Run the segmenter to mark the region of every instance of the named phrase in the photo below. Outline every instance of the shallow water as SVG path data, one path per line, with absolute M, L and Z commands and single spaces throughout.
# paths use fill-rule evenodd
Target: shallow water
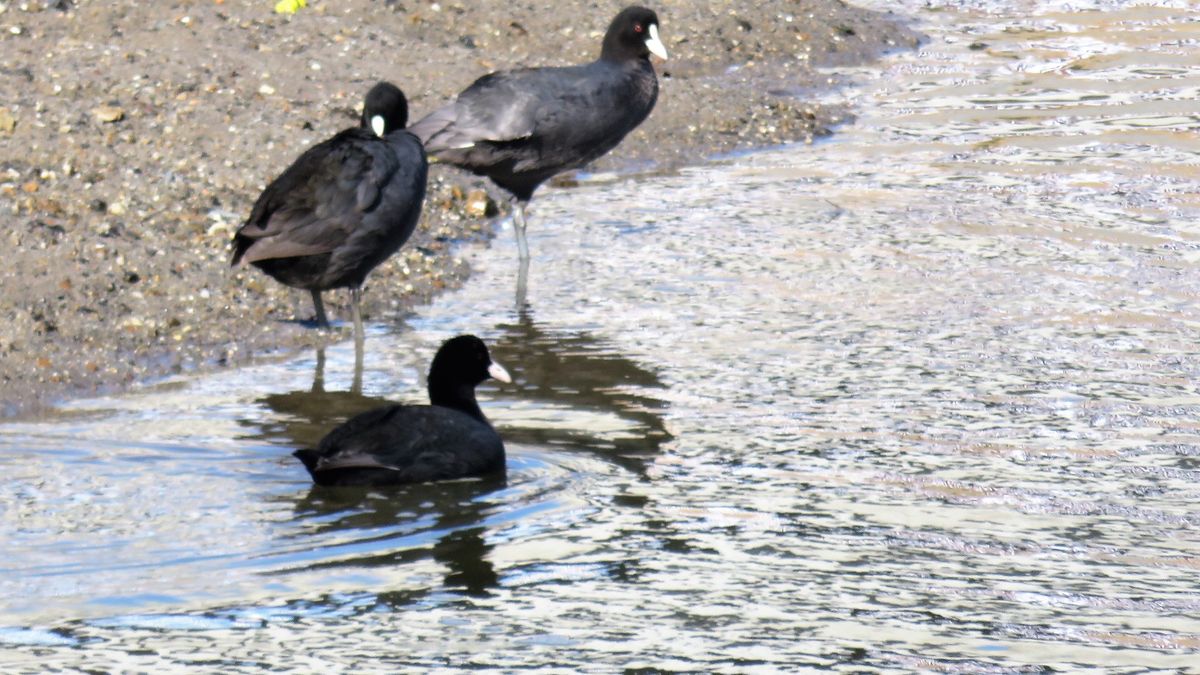
M 546 190 L 531 211 L 529 288 L 520 303 L 511 232 L 487 250 L 464 249 L 477 271 L 468 285 L 399 326 L 373 326 L 359 394 L 349 344 L 279 364 L 166 383 L 131 395 L 72 403 L 50 420 L 0 425 L 0 670 L 158 671 L 190 667 L 224 672 L 500 669 L 775 672 L 805 669 L 988 671 L 1103 668 L 1125 671 L 1196 668 L 1200 637 L 1200 514 L 1199 282 L 1192 269 L 1200 258 L 1200 12 L 1184 3 L 993 1 L 882 4 L 915 16 L 932 38 L 923 49 L 859 71 L 830 74 L 854 83 L 830 95 L 853 102 L 861 118 L 828 142 L 733 158 L 670 176 L 593 177 L 575 190 Z M 312 490 L 291 449 L 312 443 L 341 418 L 387 399 L 422 400 L 423 372 L 439 341 L 462 331 L 482 335 L 517 383 L 482 387 L 483 407 L 509 441 L 508 480 L 361 492 Z

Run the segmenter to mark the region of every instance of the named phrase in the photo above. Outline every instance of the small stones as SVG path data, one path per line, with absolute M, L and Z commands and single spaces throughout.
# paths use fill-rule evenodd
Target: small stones
M 0 133 L 10 134 L 15 130 L 16 124 L 16 119 L 7 108 L 0 108 Z
M 493 217 L 499 214 L 499 208 L 493 199 L 489 196 L 485 190 L 478 189 L 470 192 L 466 195 L 465 202 L 465 210 L 468 215 L 478 218 L 485 217 Z
M 93 118 L 100 123 L 114 123 L 125 119 L 125 112 L 122 108 L 111 105 L 103 105 L 92 109 Z

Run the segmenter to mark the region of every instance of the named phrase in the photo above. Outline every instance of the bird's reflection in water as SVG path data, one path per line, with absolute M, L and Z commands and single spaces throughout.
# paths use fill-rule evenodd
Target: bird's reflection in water
M 314 487 L 294 502 L 294 511 L 298 520 L 307 521 L 307 525 L 298 535 L 336 543 L 335 557 L 308 565 L 306 569 L 315 570 L 346 566 L 364 568 L 404 565 L 431 558 L 445 567 L 444 586 L 469 595 L 484 595 L 499 583 L 499 576 L 488 557 L 493 546 L 485 541 L 485 518 L 500 505 L 488 497 L 507 486 L 504 476 L 489 478 L 377 488 L 330 488 Z
M 286 444 L 294 448 L 313 447 L 333 428 L 356 414 L 393 403 L 387 398 L 362 395 L 362 363 L 357 358 L 351 389 L 347 391 L 326 391 L 325 386 L 325 350 L 319 347 L 316 357 L 312 388 L 264 396 L 257 401 L 276 413 L 271 418 L 246 420 L 245 424 L 259 429 L 252 437 Z
M 501 332 L 492 343 L 491 351 L 497 362 L 505 364 L 514 378 L 514 384 L 505 386 L 505 398 L 524 403 L 550 403 L 557 407 L 590 414 L 614 415 L 627 423 L 627 429 L 619 434 L 605 433 L 601 435 L 565 424 L 539 427 L 537 420 L 525 420 L 510 425 L 498 424 L 506 442 L 593 451 L 643 476 L 646 463 L 672 436 L 666 429 L 661 411 L 667 406 L 666 402 L 645 394 L 646 390 L 666 388 L 656 372 L 614 351 L 610 344 L 584 331 L 556 330 L 538 322 L 527 299 L 527 260 L 519 268 L 514 321 L 496 326 Z

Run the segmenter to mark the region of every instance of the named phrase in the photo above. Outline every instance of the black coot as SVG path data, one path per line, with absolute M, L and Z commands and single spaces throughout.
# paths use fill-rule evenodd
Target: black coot
M 505 453 L 501 438 L 484 416 L 476 401 L 474 388 L 489 377 L 505 382 L 511 381 L 507 372 L 492 360 L 484 343 L 475 336 L 465 335 L 446 340 L 435 356 L 428 375 L 428 389 L 431 405 L 393 405 L 372 410 L 355 416 L 328 434 L 315 449 L 301 449 L 293 453 L 302 461 L 318 485 L 385 485 L 433 481 L 485 475 L 504 471 Z
M 252 263 L 282 284 L 311 291 L 318 326 L 328 326 L 320 291 L 350 287 L 357 345 L 362 346 L 361 285 L 369 272 L 393 253 L 409 238 L 418 221 L 426 188 L 427 159 L 420 141 L 403 129 L 407 121 L 407 103 L 400 89 L 383 81 L 372 88 L 366 98 L 360 127 L 347 129 L 306 151 L 261 193 L 249 218 L 234 237 L 233 265 Z
M 421 139 L 432 156 L 489 178 L 514 196 L 514 220 L 521 260 L 527 259 L 524 208 L 537 186 L 563 170 L 581 167 L 612 149 L 651 112 L 657 98 L 658 84 L 649 56 L 650 52 L 665 59 L 668 55 L 658 36 L 658 19 L 654 12 L 643 7 L 628 7 L 615 16 L 604 37 L 600 58 L 590 64 L 567 67 L 522 69 L 493 73 L 482 77 L 458 95 L 455 101 L 429 114 L 409 129 Z

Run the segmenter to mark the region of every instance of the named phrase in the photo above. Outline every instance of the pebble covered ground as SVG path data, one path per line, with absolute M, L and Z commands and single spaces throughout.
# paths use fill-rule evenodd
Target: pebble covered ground
M 622 4 L 590 2 L 539 3 L 408 0 L 313 0 L 293 15 L 276 14 L 270 0 L 184 0 L 150 3 L 133 0 L 35 0 L 0 4 L 0 200 L 5 258 L 0 275 L 0 416 L 31 415 L 62 398 L 112 391 L 174 373 L 227 367 L 349 337 L 349 328 L 315 331 L 296 321 L 312 317 L 308 293 L 282 287 L 254 269 L 231 270 L 228 243 L 264 185 L 309 146 L 356 122 L 362 96 L 377 79 L 390 79 L 406 92 L 414 121 L 490 70 L 520 66 L 563 65 L 595 59 L 603 31 Z M 657 63 L 661 97 L 649 120 L 594 167 L 606 170 L 667 169 L 727 151 L 812 139 L 845 119 L 846 111 L 817 106 L 797 94 L 828 82 L 818 67 L 866 62 L 889 50 L 914 47 L 920 39 L 899 17 L 863 10 L 836 0 L 762 0 L 749 4 L 706 0 L 665 0 L 653 4 L 671 60 Z M 494 218 L 508 207 L 491 185 L 447 166 L 434 167 L 423 220 L 412 240 L 367 279 L 364 314 L 377 321 L 401 316 L 439 291 L 460 285 L 470 270 L 454 253 L 459 242 L 491 237 Z M 326 293 L 327 305 L 338 318 L 347 315 L 346 292 Z

